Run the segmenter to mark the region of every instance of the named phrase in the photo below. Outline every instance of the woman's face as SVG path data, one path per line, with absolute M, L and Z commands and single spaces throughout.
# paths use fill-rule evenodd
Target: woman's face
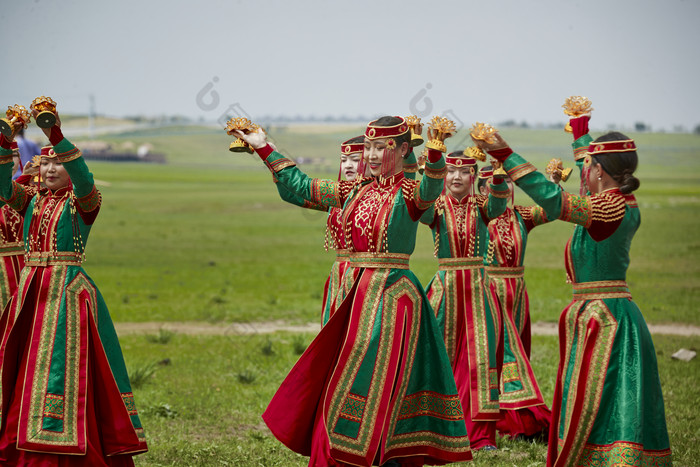
M 598 179 L 602 174 L 602 166 L 598 163 L 592 162 L 589 167 L 586 181 L 588 190 L 591 194 L 595 194 L 599 192 L 599 186 L 600 184 Z
M 390 140 L 394 146 L 394 150 L 386 151 L 386 157 L 394 157 L 393 161 L 387 160 L 385 163 L 386 167 L 402 170 L 402 156 L 407 150 L 408 145 L 405 143 L 400 147 L 396 147 L 395 140 L 388 138 L 371 139 L 365 138 L 363 157 L 366 159 L 369 169 L 371 175 L 376 177 L 380 175 L 387 176 L 391 176 L 395 173 L 382 173 L 382 162 L 385 155 L 385 151 L 388 147 Z
M 53 191 L 68 186 L 70 183 L 70 177 L 60 161 L 56 158 L 42 157 L 40 163 L 40 176 L 46 187 Z
M 470 188 L 473 184 L 473 176 L 471 167 L 462 167 L 460 168 L 449 165 L 446 167 L 448 169 L 445 182 L 447 188 L 454 198 L 462 200 L 461 199 L 469 193 Z
M 341 155 L 341 164 L 340 166 L 341 172 L 347 181 L 353 181 L 357 176 L 357 172 L 358 168 L 362 155 L 358 153 L 347 155 Z

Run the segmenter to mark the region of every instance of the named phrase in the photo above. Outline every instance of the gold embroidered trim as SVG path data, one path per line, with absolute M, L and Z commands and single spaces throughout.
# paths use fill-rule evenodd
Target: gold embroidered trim
M 24 254 L 24 244 L 23 240 L 18 242 L 11 242 L 0 244 L 0 257 L 5 256 L 12 256 L 20 254 Z
M 470 269 L 479 269 L 483 267 L 483 258 L 479 257 L 464 257 L 460 258 L 438 258 L 438 270 L 444 271 L 448 271 Z
M 511 180 L 515 182 L 516 181 L 524 176 L 536 171 L 536 169 L 530 162 L 525 162 L 525 163 L 518 165 L 507 170 L 507 172 Z
M 11 154 L 7 155 L 0 155 L 0 165 L 8 164 L 12 164 L 13 162 L 13 155 Z
M 573 283 L 573 300 L 592 300 L 610 298 L 626 298 L 631 299 L 632 297 L 626 281 L 597 281 L 595 282 Z
M 588 146 L 584 146 L 574 149 L 574 157 L 575 161 L 578 161 L 584 159 L 588 153 Z
M 496 198 L 505 199 L 509 198 L 512 191 L 508 190 L 502 191 L 493 189 L 493 187 L 489 187 L 489 191 L 492 196 Z
M 25 266 L 40 267 L 59 265 L 70 266 L 80 266 L 82 263 L 82 256 L 80 253 L 70 252 L 31 252 L 25 254 Z
M 62 163 L 70 162 L 77 159 L 81 157 L 81 151 L 77 148 L 75 147 L 70 150 L 64 153 L 58 154 L 57 155 L 58 160 Z
M 435 179 L 445 179 L 447 172 L 447 167 L 445 164 L 442 168 L 436 169 L 431 167 L 426 164 L 424 172 L 424 176 L 426 176 Z
M 349 252 L 345 260 L 349 262 L 351 267 L 361 268 L 388 269 L 409 269 L 410 254 L 392 253 L 366 252 Z
M 486 266 L 485 269 L 486 272 L 489 276 L 505 278 L 522 278 L 524 275 L 524 267 L 510 267 L 490 266 Z

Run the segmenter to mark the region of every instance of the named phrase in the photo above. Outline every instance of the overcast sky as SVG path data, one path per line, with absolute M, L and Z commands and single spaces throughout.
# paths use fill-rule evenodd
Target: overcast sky
M 177 114 L 214 121 L 231 106 L 250 115 L 324 115 L 441 114 L 449 111 L 458 122 L 518 120 L 556 122 L 565 119 L 560 106 L 568 95 L 579 94 L 592 98 L 596 126 L 611 124 L 630 126 L 639 121 L 669 130 L 679 124 L 691 129 L 700 123 L 700 27 L 700 0 L 643 0 L 529 1 L 515 0 L 418 2 L 409 0 L 383 1 L 282 0 L 194 1 L 101 0 L 55 1 L 4 1 L 0 10 L 0 25 L 5 41 L 0 105 L 27 104 L 39 94 L 53 97 L 64 112 L 87 113 L 92 93 L 98 114 L 115 116 Z

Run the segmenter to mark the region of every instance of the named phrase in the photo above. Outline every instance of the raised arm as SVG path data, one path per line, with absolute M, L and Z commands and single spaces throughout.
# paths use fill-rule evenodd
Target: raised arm
M 417 221 L 421 219 L 425 211 L 429 209 L 434 203 L 441 193 L 444 187 L 444 180 L 447 170 L 444 158 L 442 152 L 435 149 L 429 149 L 428 156 L 423 176 L 420 182 L 408 183 L 404 184 L 404 197 L 410 215 L 413 220 Z
M 12 137 L 7 139 L 2 135 L 0 135 L 0 198 L 3 204 L 8 204 L 13 209 L 21 213 L 24 212 L 35 192 L 33 188 L 17 183 L 12 180 L 13 170 L 13 158 L 12 141 L 14 138 L 14 132 Z M 17 125 L 15 133 L 20 128 Z
M 44 130 L 52 145 L 58 159 L 70 177 L 74 192 L 77 210 L 86 225 L 91 225 L 97 216 L 101 205 L 101 195 L 95 186 L 93 174 L 89 170 L 80 150 L 62 135 L 60 118 L 56 112 L 56 124 L 52 127 Z M 39 110 L 33 110 L 35 119 Z
M 273 181 L 280 197 L 284 201 L 291 204 L 304 208 L 327 212 L 328 208 L 319 204 L 313 203 L 297 195 L 290 190 L 282 183 L 280 183 L 274 171 L 270 165 L 266 163 L 272 174 Z
M 416 174 L 418 171 L 418 165 L 416 156 L 412 147 L 406 156 L 403 160 L 403 168 L 405 177 L 411 179 L 416 179 Z
M 497 134 L 495 143 L 487 144 L 479 140 L 474 141 L 492 156 L 502 162 L 504 168 L 512 180 L 536 202 L 543 209 L 548 219 L 558 219 L 580 225 L 587 229 L 594 240 L 599 241 L 609 237 L 617 228 L 621 222 L 625 212 L 625 203 L 624 198 L 606 192 L 592 196 L 585 196 L 573 195 L 561 190 L 557 184 L 550 181 L 531 164 L 518 154 L 513 152 L 504 140 Z
M 507 208 L 508 199 L 511 195 L 511 191 L 508 186 L 501 177 L 493 177 L 489 186 L 489 196 L 484 198 L 484 202 L 480 207 L 481 212 L 485 219 L 484 219 L 487 225 L 489 221 L 498 217 L 505 212 L 506 206 Z

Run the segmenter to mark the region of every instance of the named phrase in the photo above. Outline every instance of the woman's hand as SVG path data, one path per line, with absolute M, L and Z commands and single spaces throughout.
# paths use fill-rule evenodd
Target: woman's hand
M 56 118 L 56 121 L 53 127 L 43 128 L 41 129 L 49 140 L 50 138 L 52 128 L 57 127 L 59 130 L 61 127 L 61 123 L 59 115 L 57 111 L 54 114 Z M 32 117 L 33 117 L 35 121 L 40 112 L 39 110 L 33 108 L 32 111 Z
M 259 149 L 264 147 L 268 144 L 266 135 L 262 128 L 258 128 L 255 132 L 251 132 L 247 134 L 239 130 L 233 130 L 233 134 L 247 143 L 255 149 Z
M 493 134 L 493 142 L 488 142 L 484 140 L 472 138 L 472 139 L 476 146 L 480 148 L 483 151 L 489 153 L 498 150 L 508 148 L 509 146 L 506 141 L 502 138 L 498 132 Z

